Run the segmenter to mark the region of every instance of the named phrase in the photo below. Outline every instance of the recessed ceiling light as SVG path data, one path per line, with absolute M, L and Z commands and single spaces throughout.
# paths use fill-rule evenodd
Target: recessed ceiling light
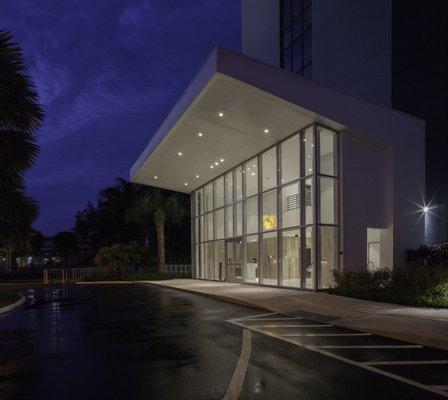
M 179 155 L 177 156 L 181 156 L 184 154 L 181 152 L 176 153 Z
M 197 136 L 199 137 L 203 137 L 203 133 L 202 132 L 198 132 Z
M 188 183 L 186 182 L 185 181 L 184 186 L 188 186 Z
M 253 172 L 250 174 L 253 176 L 255 176 L 255 173 Z
M 155 174 L 154 179 L 156 179 L 157 181 L 158 177 L 157 174 L 156 176 Z
M 313 170 L 310 168 L 307 170 L 310 172 Z
M 217 166 L 220 164 L 217 162 L 213 163 Z
M 264 129 L 264 133 L 267 133 L 265 134 L 269 133 L 269 129 Z
M 195 175 L 196 178 L 199 178 L 199 175 Z
M 223 157 L 222 159 L 221 157 L 220 162 L 223 163 L 224 161 Z
M 212 165 L 210 165 L 210 168 L 213 169 L 215 167 Z
M 221 110 L 218 114 L 218 115 L 221 119 L 224 115 L 224 114 Z

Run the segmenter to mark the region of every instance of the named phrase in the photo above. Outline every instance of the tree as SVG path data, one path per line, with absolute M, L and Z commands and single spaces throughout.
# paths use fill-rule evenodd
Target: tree
M 35 140 L 35 134 L 43 120 L 44 114 L 42 109 L 38 102 L 38 94 L 30 78 L 25 74 L 26 68 L 24 64 L 22 51 L 18 45 L 12 41 L 12 36 L 6 31 L 0 29 L 0 211 L 0 242 L 18 247 L 26 245 L 32 221 L 38 216 L 38 205 L 34 200 L 25 194 L 23 182 L 23 174 L 35 161 L 38 154 L 38 146 Z
M 75 233 L 68 231 L 64 231 L 55 235 L 53 238 L 54 243 L 57 250 L 63 259 L 64 263 L 66 263 L 68 258 L 69 253 L 74 252 L 77 248 L 78 241 Z
M 99 192 L 97 207 L 89 202 L 83 211 L 77 213 L 76 217 L 75 232 L 84 238 L 89 240 L 96 249 L 115 243 L 127 243 L 141 236 L 141 231 L 137 224 L 128 221 L 125 217 L 126 212 L 135 201 L 144 188 L 142 186 L 127 181 L 122 178 L 116 178 L 114 186 L 106 188 Z
M 133 205 L 127 213 L 127 219 L 136 223 L 142 225 L 143 229 L 149 229 L 153 221 L 156 229 L 158 264 L 159 272 L 163 272 L 165 265 L 165 231 L 166 225 L 179 225 L 187 212 L 179 200 L 175 195 L 164 197 L 159 189 L 151 188 L 147 188 L 144 194 L 140 195 Z

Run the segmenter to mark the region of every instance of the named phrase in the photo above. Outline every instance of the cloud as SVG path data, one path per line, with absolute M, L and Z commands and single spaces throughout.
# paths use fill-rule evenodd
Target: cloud
M 41 100 L 46 112 L 46 119 L 38 135 L 42 150 L 38 163 L 26 174 L 29 191 L 41 202 L 41 216 L 35 226 L 49 234 L 71 227 L 74 222 L 74 215 L 105 186 L 112 184 L 116 176 L 127 176 L 130 167 L 212 49 L 218 43 L 238 51 L 240 46 L 240 0 L 107 0 L 86 0 L 70 1 L 3 0 L 0 26 L 11 31 L 24 50 L 26 63 L 39 91 Z

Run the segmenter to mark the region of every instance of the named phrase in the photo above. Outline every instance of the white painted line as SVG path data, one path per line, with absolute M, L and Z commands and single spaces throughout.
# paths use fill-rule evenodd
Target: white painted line
M 320 349 L 386 349 L 407 348 L 421 348 L 424 346 L 418 345 L 330 345 L 326 346 L 313 346 Z
M 248 329 L 243 329 L 243 341 L 240 356 L 237 363 L 234 373 L 232 377 L 225 396 L 223 400 L 237 400 L 241 391 L 246 373 L 251 353 L 251 331 Z
M 363 362 L 360 364 L 369 365 L 375 365 L 379 366 L 384 365 L 421 365 L 448 364 L 448 360 L 424 360 L 418 361 L 420 360 L 412 361 L 401 361 L 397 360 L 399 361 L 383 361 L 367 362 Z
M 316 346 L 308 345 L 295 341 L 291 338 L 285 337 L 285 335 L 280 336 L 268 331 L 264 331 L 258 328 L 250 327 L 250 329 L 261 334 L 279 339 L 305 349 L 318 353 L 345 363 L 351 365 L 382 375 L 394 380 L 405 383 L 423 390 L 441 395 L 443 397 L 448 398 L 448 393 L 443 389 L 434 386 L 426 385 L 387 371 L 376 368 L 373 366 L 364 364 L 331 352 L 321 348 L 317 348 Z M 247 327 L 236 321 L 228 321 L 245 328 Z
M 371 336 L 371 334 L 369 333 L 307 333 L 303 334 L 286 334 L 281 336 L 296 337 L 305 337 L 303 336 L 310 337 L 332 337 L 359 336 Z
M 255 318 L 259 318 L 267 316 L 271 316 L 280 315 L 277 313 L 267 313 L 263 314 L 259 314 L 251 316 L 243 317 L 234 319 L 237 320 L 243 320 L 247 319 L 249 320 Z
M 327 327 L 333 327 L 333 325 L 326 325 L 318 324 L 320 325 L 308 324 L 309 325 L 303 324 L 296 324 L 292 325 L 262 325 L 246 326 L 249 328 L 308 328 Z
M 254 321 L 282 321 L 297 320 L 301 320 L 304 318 L 298 317 L 286 317 L 282 318 L 251 318 L 247 321 L 249 322 Z M 241 319 L 239 319 L 242 321 L 245 321 Z
M 444 391 L 448 391 L 448 385 L 430 385 L 431 388 L 432 386 L 432 388 Z

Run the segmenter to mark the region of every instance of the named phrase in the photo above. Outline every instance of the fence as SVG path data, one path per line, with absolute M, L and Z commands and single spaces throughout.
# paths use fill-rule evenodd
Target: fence
M 129 275 L 139 273 L 149 272 L 137 267 L 129 266 L 131 267 L 96 267 L 74 268 L 65 268 L 43 269 L 43 280 L 45 284 L 56 283 L 65 283 L 81 281 L 86 278 L 101 278 L 120 277 L 124 275 Z M 180 275 L 184 277 L 191 277 L 191 265 L 165 265 L 163 272 L 175 275 Z
M 191 277 L 191 265 L 181 264 L 172 264 L 170 265 L 165 265 L 163 272 L 170 274 L 180 275 L 185 276 Z

